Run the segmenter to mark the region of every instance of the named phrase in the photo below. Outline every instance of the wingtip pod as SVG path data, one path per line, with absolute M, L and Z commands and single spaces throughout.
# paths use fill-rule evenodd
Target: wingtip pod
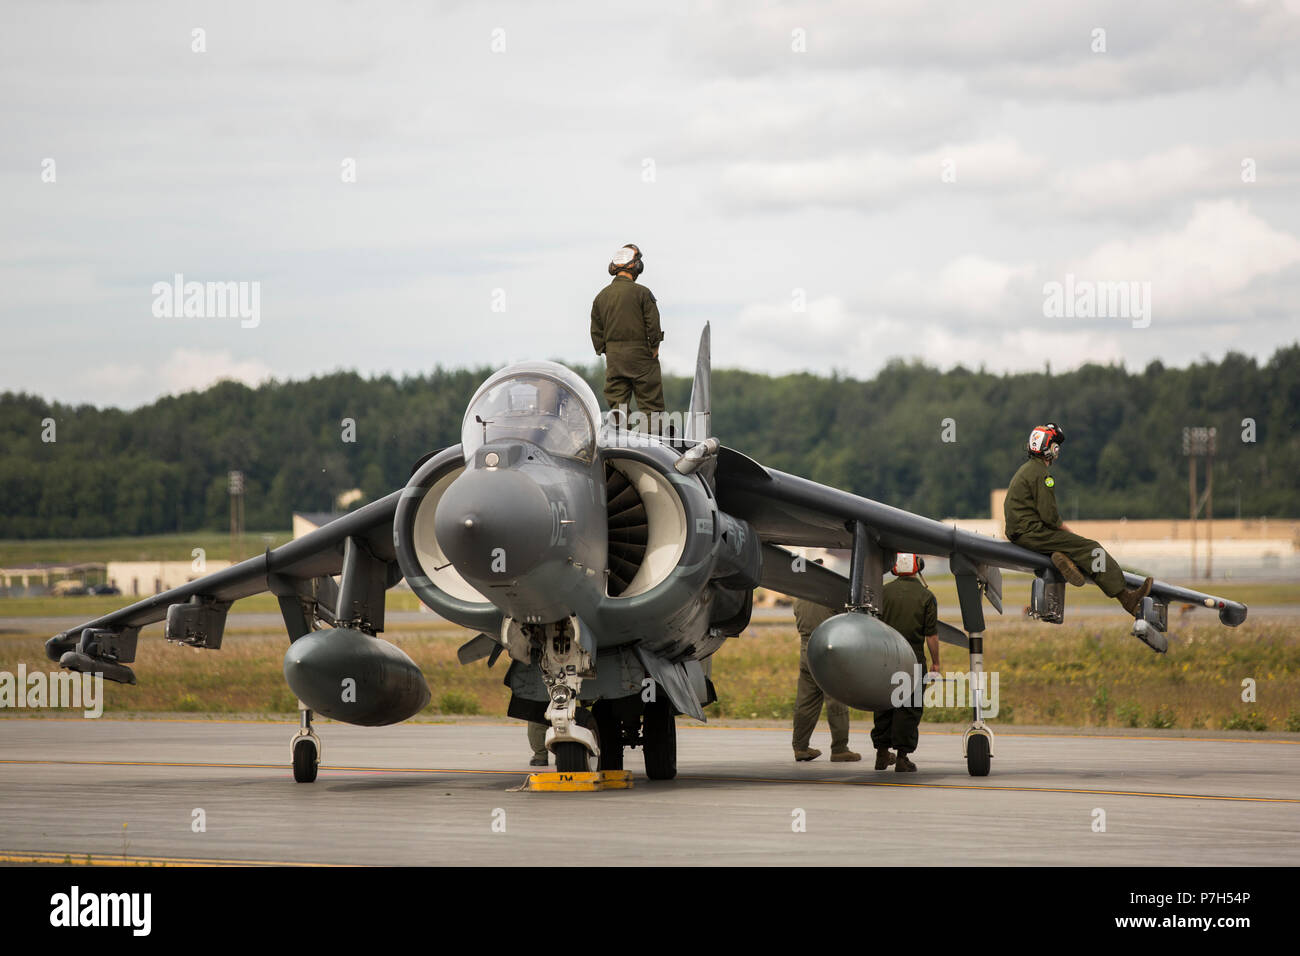
M 79 642 L 81 632 L 63 632 L 47 640 L 44 646 L 47 659 L 58 663 L 64 655 L 70 651 L 75 650 Z
M 1219 612 L 1220 621 L 1227 626 L 1236 627 L 1246 620 L 1248 613 L 1248 606 L 1230 601 L 1220 601 Z

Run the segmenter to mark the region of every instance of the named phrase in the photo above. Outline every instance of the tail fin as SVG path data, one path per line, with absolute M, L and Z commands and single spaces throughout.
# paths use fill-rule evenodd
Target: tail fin
M 689 441 L 703 441 L 712 436 L 711 427 L 711 338 L 710 325 L 706 322 L 700 338 L 696 367 L 685 429 L 685 439 Z

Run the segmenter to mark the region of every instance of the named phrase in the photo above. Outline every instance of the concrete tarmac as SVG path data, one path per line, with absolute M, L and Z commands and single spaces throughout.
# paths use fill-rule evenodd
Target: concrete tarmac
M 525 728 L 516 722 L 409 723 L 381 729 L 318 722 L 325 758 L 316 784 L 295 784 L 288 766 L 292 721 L 0 719 L 0 862 L 52 860 L 293 863 L 517 865 L 577 864 L 968 865 L 972 864 L 1213 865 L 1300 864 L 1300 741 L 1168 736 L 998 733 L 991 776 L 973 779 L 966 772 L 958 735 L 938 726 L 922 735 L 916 775 L 873 771 L 867 728 L 855 723 L 852 744 L 864 753 L 862 763 L 830 763 L 824 724 L 813 741 L 828 753 L 812 763 L 793 763 L 788 728 L 701 726 L 679 717 L 679 778 L 668 783 L 645 780 L 639 751 L 628 751 L 626 766 L 637 774 L 634 789 L 593 793 L 512 793 L 529 772 Z

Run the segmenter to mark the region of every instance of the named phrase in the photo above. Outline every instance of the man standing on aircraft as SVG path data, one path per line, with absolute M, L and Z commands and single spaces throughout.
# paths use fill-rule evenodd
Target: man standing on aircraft
M 1140 588 L 1127 589 L 1121 566 L 1097 542 L 1073 533 L 1060 519 L 1054 492 L 1055 479 L 1049 473 L 1051 465 L 1059 458 L 1064 436 L 1063 430 L 1053 422 L 1032 429 L 1026 446 L 1028 458 L 1011 480 L 1004 502 L 1005 533 L 1009 541 L 1047 556 L 1068 583 L 1082 587 L 1089 578 L 1109 597 L 1116 598 L 1128 613 L 1135 616 L 1139 613 L 1142 599 L 1149 594 L 1154 580 L 1148 576 Z
M 810 747 L 811 737 L 822 711 L 824 701 L 832 738 L 831 760 L 835 762 L 860 761 L 861 755 L 849 749 L 849 711 L 846 705 L 826 697 L 811 675 L 808 663 L 808 644 L 811 635 L 818 625 L 837 612 L 831 608 L 801 599 L 794 602 L 794 614 L 801 641 L 799 673 L 793 723 L 793 748 L 796 761 L 810 761 L 821 755 L 821 750 Z
M 631 399 L 635 396 L 638 411 L 649 417 L 665 409 L 659 360 L 659 349 L 663 336 L 655 297 L 648 288 L 636 282 L 643 270 L 642 253 L 635 244 L 627 244 L 618 249 L 608 265 L 608 273 L 615 278 L 594 299 L 591 314 L 591 340 L 596 353 L 606 356 L 605 396 L 611 410 L 620 409 L 625 424 Z
M 930 670 L 937 674 L 939 670 L 937 599 L 919 578 L 925 562 L 917 554 L 899 553 L 891 571 L 897 577 L 882 588 L 881 620 L 900 633 L 909 643 L 921 668 L 925 666 L 924 648 L 928 646 L 932 662 Z M 913 705 L 875 712 L 872 739 L 876 752 L 875 770 L 885 770 L 895 760 L 889 748 L 897 750 L 895 770 L 899 772 L 915 772 L 917 768 L 907 755 L 916 750 L 919 742 L 919 725 L 923 710 L 921 699 L 922 688 L 916 687 Z

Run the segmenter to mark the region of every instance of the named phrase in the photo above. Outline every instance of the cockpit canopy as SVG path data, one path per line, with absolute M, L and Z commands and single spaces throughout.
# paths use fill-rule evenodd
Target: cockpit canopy
M 551 455 L 591 462 L 595 453 L 596 423 L 599 419 L 599 407 L 594 394 L 585 381 L 564 366 L 550 362 L 528 362 L 510 366 L 496 373 L 479 388 L 469 405 L 462 428 L 463 452 L 468 461 L 485 443 L 513 439 L 530 442 Z

